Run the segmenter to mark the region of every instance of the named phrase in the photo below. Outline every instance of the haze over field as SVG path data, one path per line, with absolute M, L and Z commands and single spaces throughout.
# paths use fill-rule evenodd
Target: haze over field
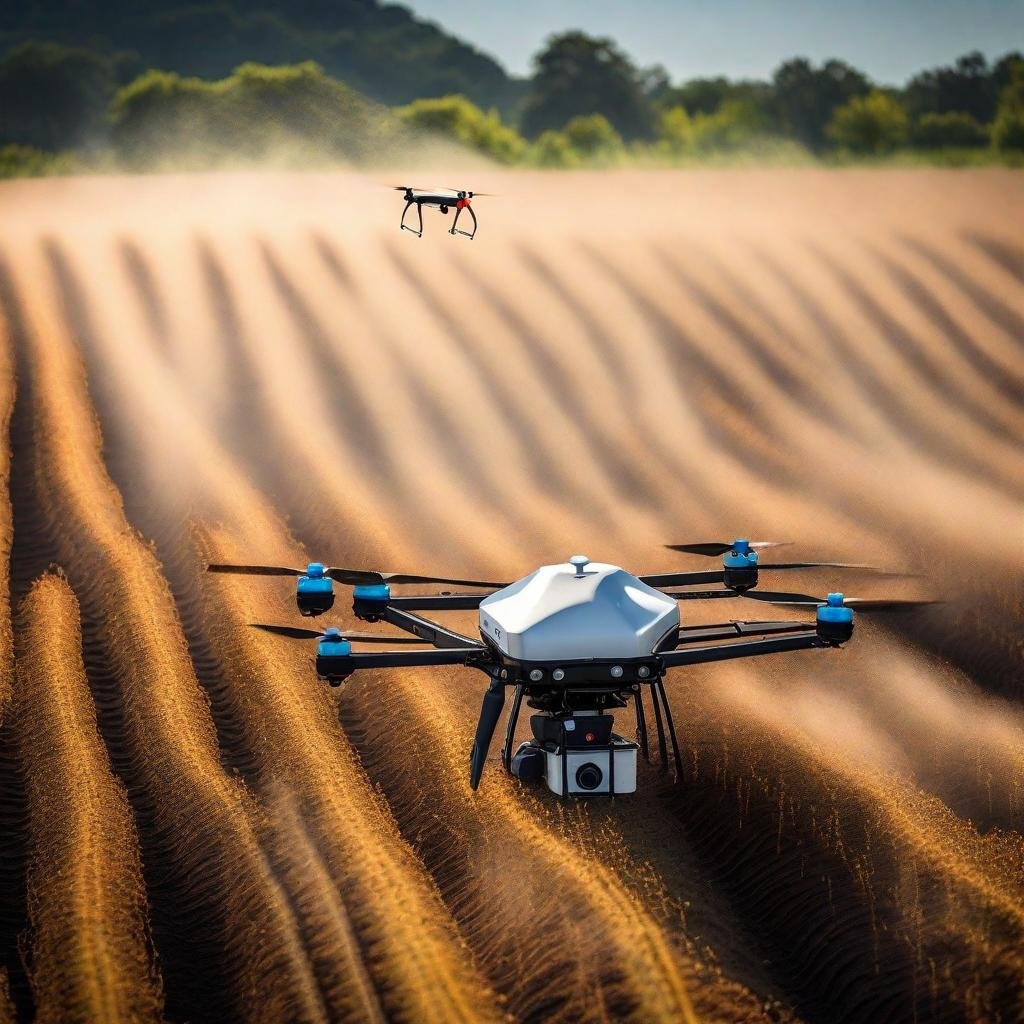
M 786 171 L 582 174 L 480 171 L 477 180 L 429 179 L 498 193 L 475 203 L 481 230 L 472 244 L 444 233 L 450 220 L 428 211 L 422 240 L 397 231 L 402 201 L 379 180 L 353 174 L 112 177 L 4 183 L 0 188 L 0 416 L 10 422 L 0 513 L 14 619 L 0 615 L 0 1020 L 41 1019 L 524 1021 L 1009 1021 L 1024 1018 L 1024 850 L 1023 579 L 1024 179 L 1010 171 Z M 870 563 L 920 574 L 909 581 L 852 574 L 764 576 L 766 588 L 876 596 L 949 596 L 948 604 L 898 617 L 862 618 L 848 648 L 676 671 L 666 681 L 685 755 L 679 783 L 643 764 L 637 796 L 565 805 L 502 774 L 495 744 L 479 792 L 468 790 L 467 760 L 484 687 L 468 669 L 357 675 L 335 692 L 315 678 L 310 648 L 246 628 L 248 622 L 298 622 L 287 583 L 205 575 L 206 561 L 291 562 L 514 578 L 579 551 L 642 573 L 712 565 L 661 545 L 740 536 L 796 540 L 791 555 Z M 684 621 L 766 618 L 768 606 L 741 600 L 683 604 Z M 353 624 L 342 596 L 325 624 Z

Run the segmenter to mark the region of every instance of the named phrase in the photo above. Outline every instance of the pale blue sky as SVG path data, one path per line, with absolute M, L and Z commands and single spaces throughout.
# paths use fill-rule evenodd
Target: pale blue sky
M 483 0 L 402 0 L 419 15 L 439 22 L 448 30 L 495 57 L 513 74 L 527 74 L 531 58 L 551 32 L 578 27 L 594 35 L 610 35 L 642 66 L 661 62 L 675 79 L 721 74 L 731 77 L 766 77 L 783 59 L 800 54 L 817 60 L 834 55 L 855 64 L 882 83 L 898 84 L 922 68 L 948 63 L 967 50 L 978 49 L 992 59 L 1012 49 L 1024 50 L 1024 0 L 730 0 Z

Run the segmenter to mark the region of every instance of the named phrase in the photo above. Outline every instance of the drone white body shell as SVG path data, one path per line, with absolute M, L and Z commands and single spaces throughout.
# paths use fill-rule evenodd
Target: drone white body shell
M 678 603 L 617 566 L 601 563 L 590 563 L 582 556 L 574 556 L 573 562 L 543 566 L 531 574 L 484 599 L 480 605 L 480 632 L 508 657 L 521 661 L 549 662 L 583 660 L 622 660 L 650 656 L 663 636 L 679 627 Z

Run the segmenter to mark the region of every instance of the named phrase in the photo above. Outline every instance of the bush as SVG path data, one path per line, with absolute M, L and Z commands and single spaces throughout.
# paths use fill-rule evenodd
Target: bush
M 964 112 L 949 112 L 947 113 L 926 113 L 915 121 L 912 130 L 912 141 L 918 147 L 931 149 L 984 147 L 989 143 L 989 133 L 986 127 L 969 114 Z
M 564 132 L 549 130 L 542 133 L 530 149 L 530 156 L 531 162 L 538 166 L 548 168 L 570 168 L 579 166 L 580 159 Z
M 275 68 L 250 63 L 242 65 L 227 79 L 211 82 L 152 70 L 119 91 L 112 106 L 113 141 L 123 160 L 134 166 L 150 166 L 171 163 L 201 166 L 240 159 L 276 158 L 305 164 L 320 159 L 363 159 L 373 154 L 389 140 L 389 116 L 343 84 L 327 77 L 315 63 L 307 62 L 299 65 Z
M 567 123 L 563 131 L 572 150 L 586 163 L 605 166 L 618 162 L 624 156 L 625 152 L 622 138 L 603 115 L 599 114 L 575 117 Z
M 766 123 L 762 114 L 752 105 L 746 102 L 733 100 L 725 103 L 712 115 L 700 115 L 693 120 L 692 133 L 694 149 L 700 153 L 735 152 L 749 148 L 766 137 Z
M 828 135 L 839 145 L 854 152 L 876 154 L 890 152 L 906 142 L 908 134 L 908 120 L 905 110 L 893 97 L 879 90 L 875 90 L 865 96 L 857 96 L 835 110 L 828 126 Z
M 448 139 L 469 147 L 500 163 L 509 164 L 517 162 L 525 153 L 525 143 L 515 130 L 503 124 L 497 111 L 484 112 L 462 95 L 450 95 L 441 98 L 418 100 L 396 111 L 399 121 L 416 130 Z
M 0 179 L 71 174 L 77 169 L 75 159 L 70 153 L 56 154 L 46 153 L 34 148 L 11 144 L 0 148 Z
M 674 106 L 662 113 L 659 122 L 657 148 L 658 152 L 671 157 L 679 157 L 691 154 L 695 147 L 695 131 L 693 121 L 683 106 Z

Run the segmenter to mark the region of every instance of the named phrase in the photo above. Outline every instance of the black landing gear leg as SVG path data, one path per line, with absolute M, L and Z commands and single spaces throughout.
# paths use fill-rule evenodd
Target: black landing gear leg
M 504 744 L 502 750 L 502 761 L 506 772 L 511 772 L 512 746 L 514 742 L 514 736 L 525 688 L 523 685 L 518 685 L 515 689 L 512 707 L 508 716 Z
M 405 217 L 408 210 L 414 203 L 414 200 L 408 200 L 404 209 L 401 221 L 401 229 L 409 231 L 418 237 L 422 237 L 423 230 L 422 211 L 422 203 L 415 203 L 417 209 L 419 230 L 405 224 Z

